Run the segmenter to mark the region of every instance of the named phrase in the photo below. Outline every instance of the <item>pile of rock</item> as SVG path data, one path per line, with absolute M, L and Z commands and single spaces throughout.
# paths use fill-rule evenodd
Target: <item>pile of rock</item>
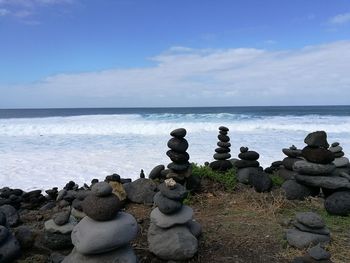
M 164 260 L 187 260 L 191 258 L 196 254 L 198 247 L 197 237 L 201 234 L 201 226 L 193 218 L 193 210 L 188 206 L 183 205 L 182 203 L 187 194 L 186 188 L 177 183 L 172 179 L 168 179 L 159 186 L 160 192 L 156 194 L 154 200 L 157 208 L 153 209 L 150 216 L 151 220 L 148 235 L 149 250 L 158 257 Z
M 316 262 L 325 263 L 332 263 L 331 259 L 330 261 L 331 255 L 328 251 L 327 251 L 319 244 L 317 244 L 317 245 L 307 250 L 307 254 L 303 256 L 299 257 L 297 257 L 291 262 L 294 263 L 318 263 Z
M 283 159 L 282 163 L 283 167 L 283 168 L 278 170 L 278 175 L 285 180 L 295 179 L 296 172 L 294 171 L 293 170 L 293 166 L 295 162 L 302 160 L 302 150 L 297 149 L 293 144 L 290 148 L 286 148 L 282 149 L 282 151 L 287 157 Z
M 333 162 L 336 167 L 336 169 L 335 174 L 339 175 L 344 172 L 349 174 L 350 170 L 349 163 L 349 159 L 343 155 L 345 155 L 345 153 L 343 151 L 343 149 L 338 142 L 334 142 L 329 149 L 333 154 L 335 159 L 334 160 Z
M 91 192 L 83 201 L 83 210 L 86 215 L 74 228 L 71 237 L 74 248 L 70 254 L 65 258 L 63 262 L 70 263 L 89 262 L 93 263 L 102 262 L 137 262 L 137 258 L 129 244 L 136 236 L 138 231 L 138 226 L 134 217 L 128 213 L 120 212 L 120 208 L 121 204 L 118 198 L 112 193 L 113 189 L 107 182 L 101 182 L 93 185 Z
M 228 160 L 231 158 L 230 149 L 231 145 L 229 136 L 227 135 L 229 130 L 227 127 L 221 126 L 219 128 L 219 133 L 218 137 L 219 141 L 217 144 L 218 148 L 214 149 L 216 153 L 212 157 L 217 161 L 214 161 L 209 164 L 210 168 L 214 170 L 215 171 L 219 171 L 223 172 L 228 170 L 232 168 L 233 166 L 231 162 Z
M 21 254 L 21 250 L 19 242 L 17 240 L 7 227 L 5 226 L 6 222 L 4 219 L 1 219 L 1 214 L 0 217 L 0 262 L 14 262 Z
M 21 189 L 12 189 L 7 187 L 3 187 L 5 188 L 0 189 L 0 206 L 5 205 L 10 205 L 16 208 L 16 209 L 20 208 L 22 200 L 22 196 L 23 192 Z
M 53 218 L 45 222 L 44 227 L 45 235 L 44 233 L 45 246 L 51 249 L 56 250 L 66 249 L 72 247 L 71 236 L 73 229 L 77 223 L 76 219 L 70 215 L 70 210 L 65 210 L 54 215 Z
M 240 183 L 249 184 L 250 180 L 250 175 L 262 170 L 258 161 L 259 157 L 258 153 L 254 151 L 249 151 L 249 147 L 241 147 L 240 150 L 240 154 L 237 156 L 241 159 L 235 162 L 235 166 L 237 169 L 237 179 Z
M 330 232 L 321 216 L 313 212 L 302 212 L 296 214 L 295 220 L 293 222 L 293 228 L 287 229 L 286 234 L 286 238 L 289 244 L 294 247 L 300 248 L 300 249 L 309 247 L 311 245 L 321 244 L 324 245 L 328 244 L 330 241 Z

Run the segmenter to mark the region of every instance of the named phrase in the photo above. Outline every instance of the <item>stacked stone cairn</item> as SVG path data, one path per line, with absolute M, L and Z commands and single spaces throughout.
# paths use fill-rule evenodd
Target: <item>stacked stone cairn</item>
M 303 160 L 301 156 L 302 156 L 302 150 L 298 149 L 293 144 L 290 148 L 286 148 L 282 149 L 282 152 L 288 157 L 285 157 L 282 161 L 283 168 L 279 169 L 278 171 L 278 175 L 285 180 L 287 180 L 294 179 L 296 173 L 297 172 L 293 171 L 293 167 L 294 163 L 298 161 Z
M 345 152 L 344 154 L 343 149 L 338 142 L 334 142 L 329 149 L 333 154 L 335 159 L 334 160 L 333 162 L 336 167 L 335 174 L 338 175 L 345 173 L 350 174 L 349 159 L 343 155 L 345 155 Z
M 112 193 L 113 189 L 107 182 L 100 182 L 93 185 L 91 190 L 91 194 L 86 197 L 83 202 L 83 210 L 86 215 L 74 228 L 71 236 L 74 247 L 73 251 L 62 261 L 66 263 L 75 263 L 86 262 L 90 263 L 105 262 L 123 262 L 132 263 L 137 262 L 137 258 L 129 244 L 136 236 L 138 232 L 138 226 L 134 217 L 127 213 L 120 211 L 120 200 Z
M 326 226 L 321 216 L 313 212 L 301 212 L 296 214 L 295 220 L 292 223 L 294 228 L 286 229 L 286 238 L 288 243 L 292 246 L 301 249 L 309 247 L 313 245 L 321 244 L 322 245 L 327 245 L 330 241 L 330 231 Z
M 76 219 L 72 216 L 70 210 L 64 210 L 54 215 L 53 218 L 45 222 L 44 227 L 44 234 L 45 246 L 51 249 L 56 250 L 66 249 L 72 247 L 71 236 L 73 229 L 77 223 Z
M 224 172 L 232 168 L 233 166 L 229 159 L 231 158 L 230 149 L 231 145 L 229 136 L 227 135 L 229 130 L 227 127 L 221 126 L 219 128 L 219 133 L 218 138 L 219 140 L 217 144 L 218 148 L 214 149 L 216 153 L 212 156 L 216 161 L 210 162 L 209 166 L 212 170 L 217 171 Z
M 193 211 L 189 206 L 183 205 L 183 201 L 186 197 L 188 193 L 186 188 L 172 179 L 168 179 L 159 185 L 159 192 L 155 195 L 154 200 L 156 208 L 152 210 L 150 217 L 150 226 L 148 232 L 148 236 L 149 250 L 159 258 L 165 260 L 172 260 L 176 261 L 187 260 L 191 258 L 196 254 L 198 247 L 197 237 L 201 234 L 201 228 L 200 224 L 193 220 Z
M 20 245 L 18 241 L 13 234 L 12 234 L 7 226 L 7 221 L 6 216 L 1 210 L 0 213 L 0 262 L 14 262 L 21 254 L 21 250 Z

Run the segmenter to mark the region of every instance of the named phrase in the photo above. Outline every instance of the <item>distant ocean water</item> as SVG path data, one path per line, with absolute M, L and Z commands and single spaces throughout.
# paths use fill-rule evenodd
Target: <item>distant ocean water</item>
M 293 144 L 300 148 L 304 147 L 303 139 L 310 132 L 318 130 L 327 130 L 329 142 L 339 141 L 344 149 L 346 155 L 350 155 L 350 106 L 309 106 L 307 107 L 256 107 L 158 108 L 102 109 L 36 109 L 0 110 L 0 188 L 4 186 L 19 187 L 27 190 L 34 189 L 45 189 L 55 186 L 61 187 L 71 179 L 81 184 L 95 178 L 103 179 L 107 174 L 118 173 L 123 177 L 138 178 L 140 170 L 144 169 L 146 174 L 156 165 L 169 163 L 166 153 L 170 130 L 180 127 L 186 128 L 188 132 L 186 137 L 190 146 L 188 151 L 191 157 L 190 161 L 202 164 L 206 161 L 211 161 L 217 141 L 218 127 L 222 125 L 228 126 L 232 145 L 231 150 L 232 157 L 237 157 L 240 146 L 246 146 L 259 152 L 261 156 L 259 160 L 264 167 L 268 166 L 274 161 L 284 159 L 281 149 Z

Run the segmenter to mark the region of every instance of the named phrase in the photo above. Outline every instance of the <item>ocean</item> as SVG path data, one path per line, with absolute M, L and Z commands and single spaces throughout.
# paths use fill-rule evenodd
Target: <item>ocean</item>
M 304 147 L 304 138 L 310 131 L 325 130 L 328 134 L 329 143 L 339 141 L 346 155 L 350 150 L 350 106 L 299 106 L 297 107 L 214 107 L 192 108 L 133 108 L 123 109 L 119 108 L 93 109 L 32 109 L 0 110 L 0 188 L 6 186 L 28 190 L 37 189 L 47 189 L 55 186 L 62 187 L 71 179 L 80 185 L 95 178 L 102 179 L 107 175 L 117 173 L 125 178 L 137 179 L 142 168 L 147 175 L 155 165 L 170 163 L 166 153 L 171 130 L 181 127 L 188 129 L 186 138 L 189 142 L 190 161 L 202 164 L 206 161 L 211 161 L 217 141 L 218 127 L 223 125 L 228 127 L 232 145 L 231 150 L 232 157 L 237 157 L 240 146 L 245 146 L 260 153 L 260 162 L 263 167 L 269 166 L 273 161 L 282 160 L 284 156 L 281 150 L 294 144 L 299 148 Z

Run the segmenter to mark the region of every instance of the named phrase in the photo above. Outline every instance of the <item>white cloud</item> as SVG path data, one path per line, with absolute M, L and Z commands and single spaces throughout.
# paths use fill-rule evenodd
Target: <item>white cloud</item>
M 342 41 L 322 45 L 306 47 L 298 50 L 290 50 L 272 51 L 248 48 L 230 49 L 193 49 L 182 47 L 171 48 L 167 51 L 153 58 L 155 65 L 151 67 L 127 69 L 114 69 L 97 72 L 89 72 L 77 74 L 61 74 L 49 77 L 35 84 L 15 86 L 0 89 L 2 95 L 0 99 L 0 107 L 94 107 L 175 106 L 256 105 L 287 105 L 348 104 L 350 95 L 350 41 Z
M 350 11 L 349 13 L 339 14 L 333 17 L 329 20 L 330 24 L 337 25 L 339 25 L 344 24 L 350 22 Z

